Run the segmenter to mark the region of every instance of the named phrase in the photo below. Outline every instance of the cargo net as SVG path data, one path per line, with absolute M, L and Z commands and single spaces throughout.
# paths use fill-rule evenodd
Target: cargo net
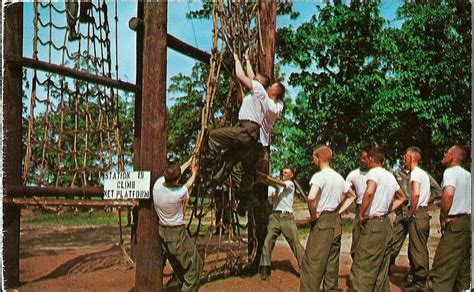
M 238 274 L 244 271 L 252 265 L 256 255 L 257 240 L 254 228 L 255 224 L 252 212 L 248 212 L 248 216 L 238 208 L 238 204 L 230 177 L 225 185 L 218 187 L 210 193 L 208 187 L 209 177 L 204 177 L 202 172 L 201 177 L 194 190 L 195 194 L 190 201 L 192 209 L 187 226 L 189 233 L 193 237 L 204 260 L 204 276 L 208 281 L 214 278 Z M 215 1 L 206 5 L 212 5 L 213 27 L 213 38 L 209 72 L 206 86 L 205 103 L 201 116 L 201 130 L 196 140 L 194 154 L 198 159 L 206 141 L 206 137 L 211 123 L 216 127 L 230 125 L 236 116 L 238 107 L 235 103 L 236 95 L 243 94 L 240 85 L 231 81 L 224 102 L 224 111 L 220 117 L 219 121 L 215 121 L 215 115 L 213 108 L 216 95 L 219 90 L 221 73 L 226 70 L 229 75 L 236 74 L 233 68 L 233 52 L 242 57 L 246 51 L 251 59 L 256 54 L 260 44 L 259 21 L 259 7 L 258 2 L 225 1 Z M 232 61 L 224 63 L 224 59 Z
M 123 93 L 111 87 L 67 77 L 63 75 L 28 69 L 24 71 L 24 128 L 23 142 L 27 146 L 24 161 L 23 183 L 28 185 L 74 187 L 81 187 L 98 185 L 104 171 L 123 171 L 126 164 L 130 164 L 128 155 L 124 158 L 123 147 L 132 149 L 130 140 L 124 145 L 120 130 L 119 112 L 131 112 L 126 101 L 129 93 Z M 117 5 L 115 1 L 115 34 L 111 36 L 109 8 L 105 1 L 71 1 L 67 2 L 33 1 L 33 24 L 34 32 L 32 48 L 33 59 L 108 78 L 118 78 L 118 65 Z M 116 42 L 112 49 L 111 40 Z

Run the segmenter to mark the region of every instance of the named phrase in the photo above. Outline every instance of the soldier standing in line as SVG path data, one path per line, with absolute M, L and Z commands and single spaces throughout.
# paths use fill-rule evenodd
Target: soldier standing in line
M 406 196 L 397 183 L 396 179 L 392 174 L 382 167 L 385 156 L 383 150 L 379 147 L 374 147 L 368 152 L 370 172 L 367 175 L 367 185 L 359 212 L 359 223 L 361 227 L 360 236 L 356 244 L 350 278 L 353 291 L 388 291 L 389 285 L 388 275 L 389 261 L 389 253 L 388 244 L 392 235 L 392 225 L 388 217 L 388 213 L 401 207 L 406 202 Z
M 363 147 L 360 153 L 359 160 L 359 168 L 356 169 L 350 172 L 347 177 L 346 180 L 354 190 L 357 197 L 356 200 L 355 217 L 353 221 L 352 231 L 351 256 L 353 259 L 354 248 L 359 237 L 360 233 L 360 227 L 358 217 L 360 207 L 366 187 L 366 176 L 369 170 L 368 165 L 368 151 L 371 149 L 368 147 Z
M 460 166 L 465 162 L 468 153 L 464 148 L 458 145 L 455 145 L 445 151 L 442 162 L 447 168 L 443 175 L 441 209 L 440 219 L 442 235 L 437 248 L 430 277 L 434 291 L 470 290 L 470 264 L 471 242 L 471 174 Z
M 313 156 L 313 161 L 315 165 L 320 171 L 314 174 L 310 181 L 310 191 L 307 202 L 310 215 L 311 228 L 307 243 L 305 253 L 301 265 L 300 291 L 319 291 L 322 281 L 324 291 L 333 290 L 338 291 L 339 258 L 341 243 L 342 229 L 341 218 L 340 214 L 347 210 L 354 201 L 356 196 L 345 181 L 343 177 L 330 167 L 330 163 L 333 157 L 332 149 L 327 146 L 319 146 L 314 149 Z
M 417 147 L 411 146 L 406 151 L 404 157 L 404 163 L 410 172 L 410 176 L 409 185 L 411 190 L 409 211 L 408 215 L 409 221 L 408 225 L 409 237 L 408 253 L 409 255 L 412 278 L 412 282 L 405 286 L 406 289 L 424 289 L 426 285 L 426 281 L 429 273 L 429 256 L 427 244 L 430 230 L 430 216 L 427 210 L 428 204 L 430 200 L 430 180 L 428 174 L 418 166 L 422 156 L 421 150 Z
M 409 170 L 404 167 L 400 167 L 393 173 L 397 180 L 400 187 L 407 196 L 408 201 L 408 205 L 401 208 L 395 211 L 396 216 L 393 225 L 393 234 L 392 239 L 389 244 L 390 254 L 390 264 L 389 275 L 394 270 L 396 258 L 399 254 L 405 240 L 408 234 L 409 221 L 408 208 L 410 205 L 411 188 L 409 184 L 410 178 Z M 428 173 L 427 173 L 429 177 L 431 198 L 432 201 L 441 197 L 441 188 L 435 179 Z M 407 281 L 413 273 L 413 264 L 409 256 L 410 272 L 407 276 Z

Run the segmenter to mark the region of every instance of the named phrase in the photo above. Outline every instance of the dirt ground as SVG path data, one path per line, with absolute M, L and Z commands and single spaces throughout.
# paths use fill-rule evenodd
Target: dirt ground
M 30 226 L 22 226 L 21 231 L 20 266 L 20 291 L 133 291 L 135 271 L 125 260 L 122 250 L 118 244 L 119 235 L 117 226 L 82 227 L 56 227 L 41 228 Z M 202 285 L 200 291 L 298 291 L 299 285 L 299 271 L 295 258 L 287 244 L 281 236 L 275 247 L 272 257 L 272 273 L 269 281 L 261 281 L 258 275 L 250 276 L 234 276 L 219 280 L 210 281 Z M 349 252 L 351 240 L 350 232 L 343 233 L 341 252 L 339 286 L 342 291 L 347 291 L 351 262 Z M 391 278 L 391 291 L 400 291 L 404 282 L 404 278 L 408 272 L 407 245 L 407 239 L 400 255 L 397 259 L 396 267 Z M 429 243 L 431 265 L 436 247 L 440 237 L 438 215 L 433 213 L 431 233 Z M 164 283 L 169 281 L 172 270 L 167 266 L 164 272 L 165 276 Z M 164 287 L 166 291 L 176 291 L 176 286 L 172 284 Z M 124 242 L 129 242 L 129 229 L 125 229 L 124 236 Z M 301 241 L 305 247 L 307 235 L 303 235 Z

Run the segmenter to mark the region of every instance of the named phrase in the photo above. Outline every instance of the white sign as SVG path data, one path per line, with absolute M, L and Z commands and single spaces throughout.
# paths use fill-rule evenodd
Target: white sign
M 112 172 L 104 174 L 104 199 L 150 199 L 150 171 L 135 171 L 133 172 Z

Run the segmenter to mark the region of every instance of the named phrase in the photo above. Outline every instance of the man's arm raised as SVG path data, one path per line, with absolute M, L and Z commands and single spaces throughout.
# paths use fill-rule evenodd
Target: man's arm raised
M 244 56 L 246 61 L 246 67 L 247 77 L 252 80 L 253 80 L 255 76 L 250 60 L 248 55 L 248 51 L 247 53 L 246 51 Z
M 186 188 L 187 188 L 189 193 L 191 193 L 198 173 L 199 167 L 197 163 L 193 163 L 192 166 L 192 172 L 191 177 L 187 180 L 186 184 Z
M 244 71 L 241 63 L 237 54 L 234 54 L 236 76 L 239 80 L 245 87 L 251 91 L 252 91 L 253 87 L 252 86 L 252 79 L 251 79 L 246 75 Z

